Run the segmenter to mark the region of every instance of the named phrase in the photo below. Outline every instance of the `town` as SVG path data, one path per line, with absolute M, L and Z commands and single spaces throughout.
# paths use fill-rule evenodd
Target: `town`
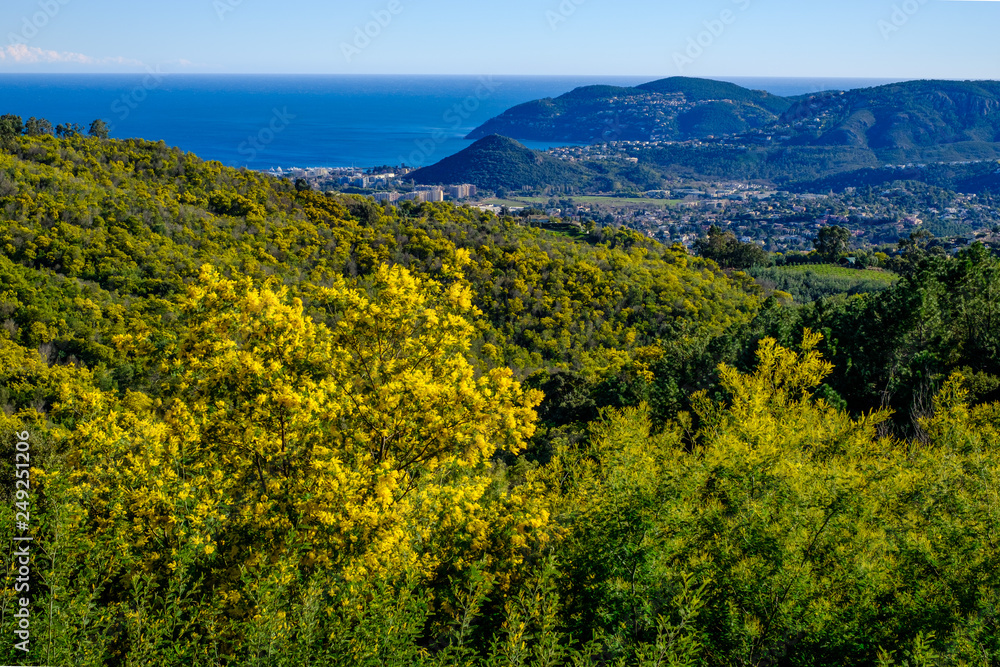
M 836 225 L 850 230 L 855 248 L 885 248 L 923 229 L 947 250 L 954 251 L 976 240 L 1000 249 L 1000 213 L 994 195 L 963 194 L 917 183 L 883 189 L 846 188 L 842 193 L 791 192 L 767 184 L 726 181 L 713 182 L 676 180 L 668 188 L 636 193 L 612 193 L 602 192 L 568 195 L 556 192 L 556 188 L 535 188 L 498 195 L 469 184 L 417 185 L 406 177 L 413 170 L 399 166 L 368 169 L 348 168 L 276 169 L 273 175 L 302 181 L 315 190 L 370 196 L 378 203 L 396 204 L 402 202 L 457 202 L 499 215 L 519 216 L 529 224 L 541 226 L 576 225 L 580 227 L 622 226 L 635 229 L 664 244 L 678 243 L 689 248 L 713 225 L 734 233 L 741 242 L 756 244 L 770 253 L 809 252 L 819 228 Z M 563 160 L 635 160 L 624 152 L 641 142 L 610 142 L 602 145 L 554 148 L 548 153 Z

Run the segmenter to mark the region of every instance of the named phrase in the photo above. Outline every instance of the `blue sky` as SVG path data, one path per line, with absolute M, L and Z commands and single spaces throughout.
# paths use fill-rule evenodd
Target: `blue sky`
M 391 74 L 540 74 L 854 77 L 1000 79 L 1000 42 L 994 35 L 1000 24 L 1000 1 L 984 0 L 586 0 L 143 0 L 4 0 L 0 8 L 0 72 L 134 72 L 150 66 L 165 72 Z

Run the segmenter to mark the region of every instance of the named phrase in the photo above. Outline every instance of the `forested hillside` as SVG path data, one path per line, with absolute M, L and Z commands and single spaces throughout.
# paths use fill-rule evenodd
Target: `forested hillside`
M 445 158 L 435 164 L 416 170 L 408 175 L 417 183 L 426 184 L 471 183 L 480 188 L 496 191 L 509 190 L 518 191 L 525 187 L 538 187 L 543 184 L 560 184 L 582 186 L 595 176 L 584 168 L 557 160 L 543 153 L 529 149 L 518 142 L 503 136 L 492 135 L 483 138 L 456 154 Z
M 883 165 L 906 165 L 909 171 L 923 172 L 924 163 L 942 163 L 928 170 L 931 174 L 966 171 L 966 162 L 995 162 L 1000 156 L 1000 83 L 993 81 L 910 81 L 846 91 L 828 91 L 786 98 L 724 82 L 686 77 L 673 77 L 630 88 L 607 86 L 583 86 L 559 97 L 536 100 L 513 107 L 472 131 L 467 138 L 476 140 L 496 133 L 519 140 L 596 144 L 620 142 L 652 142 L 652 146 L 633 146 L 642 166 L 663 178 L 762 180 L 783 184 L 798 182 L 819 192 L 842 181 L 877 180 Z M 957 190 L 977 192 L 997 187 L 992 172 L 955 183 Z M 891 180 L 915 177 L 901 175 Z
M 902 277 L 886 290 L 795 306 L 765 297 L 751 278 L 623 229 L 599 229 L 579 241 L 466 208 L 440 204 L 381 206 L 362 198 L 326 195 L 252 172 L 232 170 L 157 143 L 41 135 L 8 138 L 0 155 L 0 474 L 3 480 L 0 526 L 13 536 L 19 502 L 29 503 L 33 545 L 30 585 L 32 665 L 744 665 L 997 664 L 1000 502 L 998 314 L 1000 262 L 978 245 L 953 260 L 909 244 L 896 268 Z M 14 637 L 18 562 L 7 553 L 0 619 L 5 637 Z M 16 493 L 18 441 L 30 442 L 30 496 Z M 0 649 L 4 662 L 24 658 L 8 641 Z
M 951 152 L 983 151 L 983 158 L 995 158 L 1000 127 L 1000 83 L 993 81 L 965 81 L 919 80 L 848 91 L 841 95 L 821 94 L 801 100 L 787 111 L 783 120 L 800 121 L 818 116 L 820 123 L 801 129 L 795 141 L 817 145 L 870 147 L 885 159 L 899 161 L 927 160 L 946 161 Z
M 822 192 L 831 190 L 841 192 L 848 188 L 882 188 L 891 187 L 901 181 L 918 182 L 931 186 L 964 193 L 975 193 L 994 192 L 1000 189 L 1000 171 L 995 160 L 970 163 L 948 163 L 913 165 L 905 167 L 886 167 L 846 172 L 815 181 L 796 184 L 795 188 L 800 191 Z
M 558 97 L 535 100 L 514 107 L 473 130 L 466 138 L 479 139 L 496 134 L 527 140 L 593 143 L 610 140 L 647 141 L 652 137 L 675 141 L 761 128 L 777 122 L 794 101 L 761 91 L 749 90 L 730 83 L 686 77 L 672 77 L 628 88 L 624 87 L 597 85 L 579 87 Z

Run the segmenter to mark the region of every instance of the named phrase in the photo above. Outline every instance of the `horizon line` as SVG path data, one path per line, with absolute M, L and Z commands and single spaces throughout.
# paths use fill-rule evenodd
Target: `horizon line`
M 981 78 L 905 76 L 813 75 L 741 74 L 709 74 L 696 76 L 663 74 L 577 74 L 555 73 L 531 74 L 505 73 L 398 73 L 295 72 L 156 72 L 161 76 L 331 76 L 358 77 L 476 77 L 489 76 L 504 77 L 575 78 L 584 77 L 589 78 L 620 77 L 661 79 L 676 78 L 699 79 L 801 79 L 808 80 L 821 79 L 914 80 L 975 81 L 995 81 L 1000 79 Z M 110 72 L 53 71 L 20 72 L 0 70 L 0 76 L 8 75 L 25 76 L 68 75 L 91 76 L 132 76 L 148 74 L 148 71 Z

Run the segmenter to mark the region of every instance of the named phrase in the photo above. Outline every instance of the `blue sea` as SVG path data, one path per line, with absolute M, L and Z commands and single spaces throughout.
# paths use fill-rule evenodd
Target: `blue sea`
M 302 167 L 365 167 L 405 164 L 418 167 L 431 164 L 470 145 L 463 137 L 477 126 L 517 104 L 544 97 L 558 96 L 579 86 L 596 84 L 635 85 L 657 77 L 467 76 L 174 75 L 151 72 L 143 75 L 74 75 L 0 74 L 0 112 L 47 118 L 53 123 L 79 123 L 86 126 L 99 117 L 112 127 L 112 137 L 159 140 L 231 166 L 259 169 Z M 740 85 L 785 96 L 889 83 L 883 79 L 777 79 L 726 78 Z M 549 148 L 548 144 L 528 142 L 532 148 Z

